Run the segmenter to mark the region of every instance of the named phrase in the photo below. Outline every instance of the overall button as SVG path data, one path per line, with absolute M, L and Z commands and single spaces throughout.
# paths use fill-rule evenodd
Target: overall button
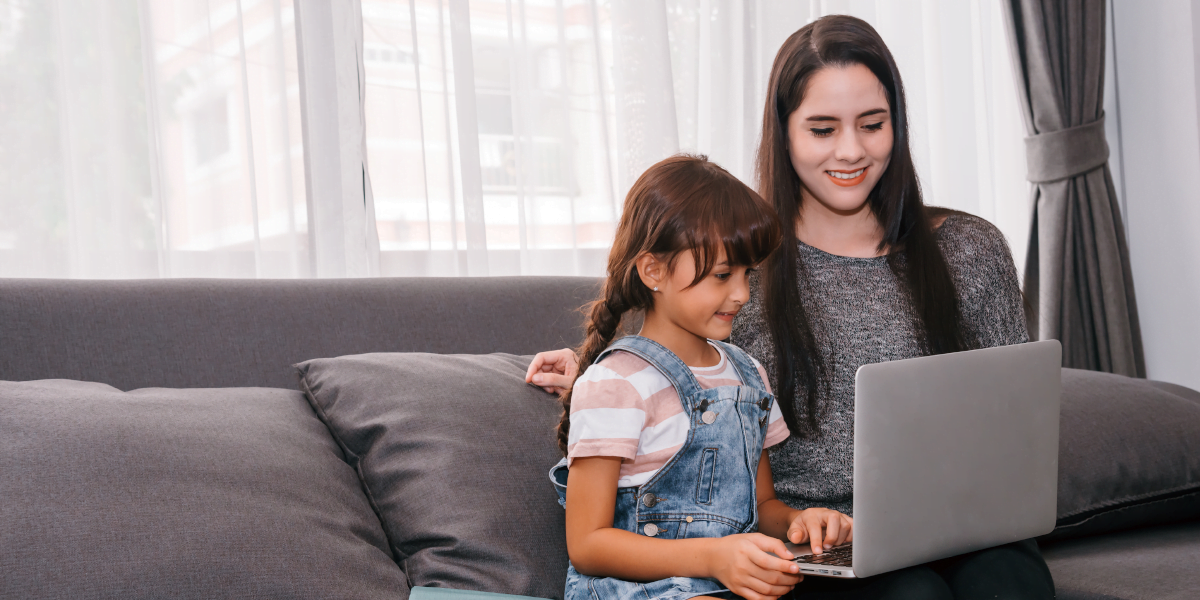
M 646 493 L 643 497 L 643 502 L 646 506 L 651 508 L 655 506 L 661 499 L 657 497 L 652 493 Z
M 686 522 L 691 523 L 693 522 L 693 517 L 689 516 L 685 518 Z
M 658 526 L 652 523 L 649 523 L 644 526 L 644 532 L 646 536 L 651 537 L 655 537 L 659 532 Z
M 759 404 L 763 411 L 769 410 L 770 406 L 770 398 L 764 397 Z
M 707 399 L 705 399 L 697 406 L 695 410 L 700 411 L 707 411 L 707 409 L 709 405 L 709 403 Z
M 713 424 L 717 417 L 718 413 L 711 411 L 706 411 L 701 415 L 701 420 L 706 424 Z

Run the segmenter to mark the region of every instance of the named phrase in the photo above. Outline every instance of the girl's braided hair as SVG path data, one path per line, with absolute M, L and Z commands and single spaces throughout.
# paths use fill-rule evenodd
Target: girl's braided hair
M 679 253 L 689 250 L 697 265 L 695 278 L 691 285 L 696 285 L 711 273 L 723 248 L 729 266 L 754 266 L 765 260 L 779 245 L 780 226 L 774 210 L 762 197 L 705 156 L 680 154 L 666 159 L 652 166 L 638 178 L 628 193 L 609 256 L 606 280 L 600 297 L 586 306 L 585 339 L 576 351 L 580 361 L 580 374 L 589 367 L 612 342 L 628 313 L 653 308 L 653 293 L 642 281 L 636 266 L 637 259 L 648 252 L 666 263 L 668 271 L 672 270 Z M 562 393 L 563 412 L 556 432 L 560 449 L 565 456 L 568 450 L 572 389 Z

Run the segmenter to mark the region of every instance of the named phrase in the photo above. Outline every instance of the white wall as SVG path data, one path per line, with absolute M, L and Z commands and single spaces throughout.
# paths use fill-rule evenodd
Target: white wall
M 1125 210 L 1130 253 L 1149 378 L 1169 381 L 1200 390 L 1200 149 L 1200 0 L 1112 0 L 1112 35 L 1115 63 L 1110 68 L 1116 96 L 1107 102 L 1110 119 L 1119 108 L 1119 136 L 1108 140 L 1115 150 L 1112 164 Z

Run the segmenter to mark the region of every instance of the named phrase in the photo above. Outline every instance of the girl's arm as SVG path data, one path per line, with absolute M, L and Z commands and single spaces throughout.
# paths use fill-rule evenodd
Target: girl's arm
M 839 512 L 823 508 L 812 508 L 804 510 L 793 509 L 776 498 L 768 453 L 765 449 L 759 462 L 756 484 L 756 491 L 759 504 L 759 530 L 767 535 L 799 544 L 809 540 L 814 553 L 819 554 L 826 550 L 852 541 L 853 519 Z
M 617 457 L 589 457 L 574 459 L 569 471 L 566 498 L 566 528 L 568 552 L 572 563 L 579 572 L 591 576 L 617 578 L 636 581 L 649 581 L 673 577 L 716 578 L 732 591 L 748 600 L 775 598 L 787 593 L 802 579 L 795 564 L 767 553 L 772 552 L 781 557 L 792 557 L 781 542 L 761 534 L 743 534 L 717 538 L 698 538 L 678 540 L 655 539 L 614 528 L 613 523 L 621 459 Z

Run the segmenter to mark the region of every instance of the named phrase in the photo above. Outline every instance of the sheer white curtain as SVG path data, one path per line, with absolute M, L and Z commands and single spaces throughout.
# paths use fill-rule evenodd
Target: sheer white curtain
M 590 0 L 467 1 L 463 0 L 363 0 L 366 138 L 381 254 L 380 270 L 383 275 L 600 274 L 619 208 L 612 74 L 611 28 L 607 7 Z
M 1021 126 L 997 0 L 8 0 L 0 4 L 0 276 L 67 277 L 328 277 L 394 275 L 600 275 L 625 191 L 646 166 L 677 151 L 703 152 L 750 184 L 770 64 L 783 39 L 810 20 L 831 13 L 850 13 L 875 24 L 897 57 L 909 94 L 915 156 L 928 202 L 979 214 L 1000 226 L 1022 265 L 1029 218 Z
M 291 0 L 7 0 L 0 5 L 0 276 L 104 278 L 123 277 L 298 277 L 310 273 L 293 12 Z
M 874 24 L 895 54 L 908 90 L 915 155 L 927 202 L 975 213 L 996 223 L 1009 239 L 1020 266 L 1028 229 L 1023 136 L 998 2 L 991 0 L 812 0 L 363 0 L 367 138 L 381 251 L 381 273 L 424 275 L 600 274 L 624 193 L 643 168 L 679 150 L 704 153 L 750 184 L 770 65 L 782 40 L 809 21 L 825 14 L 852 14 Z

